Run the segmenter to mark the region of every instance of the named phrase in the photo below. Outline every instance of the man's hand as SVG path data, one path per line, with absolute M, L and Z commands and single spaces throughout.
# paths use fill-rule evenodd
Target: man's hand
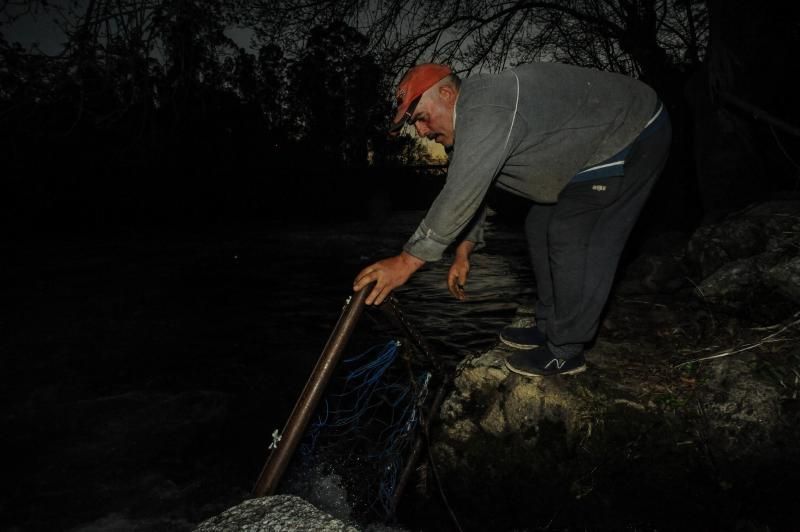
M 451 294 L 460 301 L 466 299 L 466 295 L 464 291 L 464 287 L 467 281 L 470 269 L 470 264 L 469 257 L 475 245 L 472 241 L 463 241 L 457 248 L 454 260 L 449 270 L 447 280 L 448 288 Z
M 353 288 L 355 292 L 374 281 L 377 283 L 367 297 L 365 303 L 369 305 L 373 304 L 380 305 L 391 293 L 394 289 L 405 284 L 412 274 L 425 264 L 423 260 L 413 256 L 404 251 L 399 255 L 381 260 L 363 269 L 356 277 Z

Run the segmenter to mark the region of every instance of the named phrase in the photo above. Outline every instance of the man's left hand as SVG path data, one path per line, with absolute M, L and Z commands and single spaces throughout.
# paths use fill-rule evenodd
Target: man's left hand
M 412 274 L 426 263 L 422 260 L 404 251 L 399 255 L 381 260 L 361 270 L 355 279 L 353 288 L 355 293 L 375 280 L 375 285 L 365 301 L 368 305 L 374 304 L 379 305 L 389 296 L 394 289 L 405 284 Z

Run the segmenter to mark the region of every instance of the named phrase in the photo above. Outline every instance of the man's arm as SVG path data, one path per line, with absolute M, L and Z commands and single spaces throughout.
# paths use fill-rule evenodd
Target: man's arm
M 512 84 L 501 94 L 490 91 L 481 92 L 471 104 L 464 103 L 464 109 L 460 108 L 456 136 L 457 147 L 448 170 L 447 181 L 417 229 L 405 245 L 401 254 L 375 263 L 358 274 L 353 289 L 358 290 L 370 282 L 378 282 L 366 300 L 367 304 L 379 304 L 396 288 L 404 284 L 410 276 L 427 262 L 439 260 L 445 250 L 465 229 L 481 207 L 486 193 L 505 162 L 513 145 L 518 126 L 514 125 L 515 111 L 516 84 Z
M 469 241 L 474 243 L 474 248 L 470 251 L 476 251 L 481 249 L 485 246 L 484 229 L 488 208 L 485 201 L 478 212 L 477 212 L 467 228 L 462 238 L 462 241 Z
M 514 116 L 513 100 L 511 106 L 482 104 L 460 110 L 455 149 L 448 171 L 447 181 L 417 229 L 404 247 L 405 251 L 426 261 L 438 261 L 448 246 L 465 232 L 477 242 L 482 243 L 479 233 L 481 219 L 477 221 L 486 193 L 505 162 L 516 138 L 510 130 Z M 477 223 L 467 230 L 473 220 Z

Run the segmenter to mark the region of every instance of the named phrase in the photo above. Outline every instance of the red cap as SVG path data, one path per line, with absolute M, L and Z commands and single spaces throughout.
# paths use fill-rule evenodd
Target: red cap
M 452 73 L 450 67 L 440 64 L 427 63 L 412 67 L 401 80 L 396 91 L 397 111 L 389 129 L 389 133 L 397 133 L 412 115 L 419 97 L 432 86 Z

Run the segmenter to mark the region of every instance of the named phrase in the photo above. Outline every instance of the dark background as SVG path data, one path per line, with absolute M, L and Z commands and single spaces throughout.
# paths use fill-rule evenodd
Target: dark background
M 409 2 L 401 13 L 388 6 L 370 17 L 350 2 L 312 2 L 304 9 L 281 3 L 246 2 L 226 5 L 192 0 L 122 2 L 96 0 L 74 3 L 5 2 L 0 41 L 0 128 L 3 168 L 0 196 L 3 233 L 11 238 L 34 233 L 162 229 L 234 222 L 257 223 L 261 219 L 356 217 L 388 207 L 423 208 L 436 188 L 421 191 L 407 164 L 432 162 L 410 137 L 390 142 L 383 131 L 391 112 L 391 86 L 408 65 L 428 60 L 450 62 L 461 74 L 495 70 L 527 60 L 559 60 L 632 74 L 654 86 L 668 106 L 675 129 L 671 163 L 645 224 L 690 230 L 704 219 L 797 189 L 798 108 L 791 82 L 791 57 L 799 42 L 796 7 L 764 7 L 754 2 L 610 2 L 604 10 L 590 2 L 540 8 L 521 5 L 496 12 L 498 19 L 479 16 L 481 6 L 464 7 L 463 20 L 448 18 L 452 6 Z M 48 42 L 47 52 L 15 43 L 9 35 L 35 32 L 39 26 L 42 36 L 30 35 L 27 42 Z M 57 53 L 51 33 L 58 27 L 63 46 Z M 517 29 L 529 23 L 529 33 Z
M 2 257 L 2 363 L 5 433 L 15 452 L 7 457 L 10 474 L 0 513 L 19 529 L 68 528 L 112 511 L 120 498 L 138 492 L 171 493 L 161 477 L 140 477 L 124 490 L 114 483 L 120 472 L 103 467 L 129 452 L 124 471 L 147 465 L 170 471 L 186 497 L 217 503 L 181 514 L 195 521 L 242 497 L 262 457 L 263 442 L 293 401 L 291 394 L 270 408 L 267 421 L 248 431 L 253 401 L 287 380 L 301 383 L 308 371 L 291 363 L 294 353 L 315 352 L 337 307 L 305 313 L 310 306 L 339 299 L 361 264 L 397 249 L 404 239 L 396 233 L 374 242 L 374 253 L 327 240 L 338 223 L 352 232 L 377 230 L 392 211 L 425 209 L 444 180 L 440 165 L 412 137 L 386 138 L 393 84 L 409 65 L 426 61 L 448 62 L 464 76 L 533 60 L 557 60 L 635 75 L 655 87 L 668 107 L 675 131 L 669 164 L 642 217 L 631 244 L 664 232 L 689 234 L 697 227 L 762 199 L 797 198 L 800 182 L 795 52 L 800 48 L 799 8 L 748 1 L 631 1 L 517 4 L 437 2 L 372 3 L 312 1 L 299 8 L 291 2 L 212 2 L 204 0 L 87 1 L 74 3 L 4 2 L 0 27 L 0 233 Z M 492 201 L 499 218 L 515 224 L 525 207 L 518 200 L 493 192 Z M 174 441 L 182 456 L 167 456 L 144 438 L 131 453 L 131 433 Z M 187 488 L 199 477 L 218 479 L 218 493 L 205 488 L 201 496 Z M 123 410 L 117 431 L 98 433 L 97 421 Z M 233 346 L 238 354 L 221 370 L 205 364 Z M 133 515 L 154 511 L 151 497 L 126 505 Z M 287 266 L 315 279 L 286 281 Z M 195 392 L 213 379 L 223 395 Z M 199 409 L 177 428 L 174 420 L 193 408 Z M 329 292 L 306 294 L 307 287 L 331 286 Z M 262 357 L 266 347 L 278 354 L 271 364 Z M 76 497 L 75 483 L 95 486 Z M 69 447 L 77 440 L 97 443 L 95 447 Z M 230 429 L 210 438 L 207 427 Z M 89 457 L 96 463 L 87 470 L 79 467 Z M 238 257 L 253 259 L 243 271 Z M 303 304 L 286 304 L 301 295 Z

